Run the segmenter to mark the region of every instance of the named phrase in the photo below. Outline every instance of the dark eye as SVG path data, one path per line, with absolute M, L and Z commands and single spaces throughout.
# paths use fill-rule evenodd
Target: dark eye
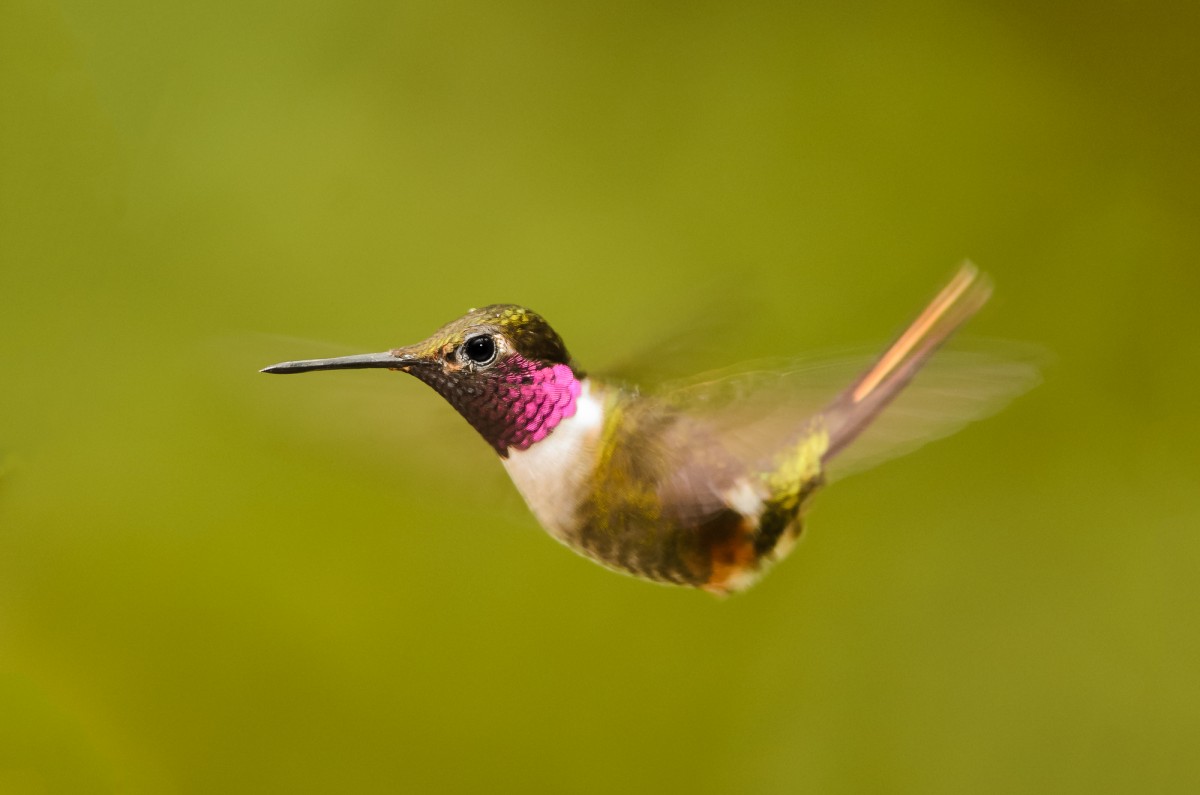
M 466 341 L 463 346 L 466 357 L 472 362 L 479 365 L 489 364 L 496 357 L 496 347 L 494 339 L 487 334 L 474 337 Z

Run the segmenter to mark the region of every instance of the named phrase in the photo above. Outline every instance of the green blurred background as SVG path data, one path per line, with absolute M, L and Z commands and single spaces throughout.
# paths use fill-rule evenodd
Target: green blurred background
M 1200 792 L 1200 433 L 1196 419 L 1200 281 L 1200 6 L 1194 3 L 722 3 L 0 2 L 0 792 L 824 792 Z M 471 306 L 515 300 L 547 314 L 585 365 L 614 362 L 717 306 L 723 320 L 695 326 L 688 367 L 886 340 L 966 255 L 994 274 L 998 293 L 971 333 L 1036 342 L 1054 354 L 1041 386 L 986 423 L 833 487 L 819 499 L 802 548 L 752 592 L 726 601 L 615 576 L 565 551 L 538 530 L 485 445 L 425 387 L 373 371 L 278 379 L 255 371 L 281 359 L 377 350 L 414 341 Z

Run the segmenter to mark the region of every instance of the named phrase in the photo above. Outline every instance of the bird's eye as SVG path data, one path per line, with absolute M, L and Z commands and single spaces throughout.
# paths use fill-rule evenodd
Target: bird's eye
M 483 334 L 467 340 L 463 346 L 464 353 L 470 361 L 478 365 L 485 365 L 490 363 L 496 358 L 496 341 L 489 335 Z

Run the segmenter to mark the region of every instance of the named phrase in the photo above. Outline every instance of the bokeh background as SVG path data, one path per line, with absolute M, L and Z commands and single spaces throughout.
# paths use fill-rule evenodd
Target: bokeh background
M 431 792 L 1082 793 L 1200 791 L 1200 434 L 1196 420 L 1200 282 L 1200 6 L 1193 3 L 883 2 L 852 3 L 108 2 L 2 0 L 0 21 L 0 793 Z M 886 340 L 965 256 L 994 274 L 998 293 L 971 333 L 1034 342 L 1051 353 L 1042 384 L 992 420 L 830 488 L 817 503 L 802 548 L 752 592 L 724 601 L 620 578 L 571 554 L 540 533 L 484 443 L 420 384 L 378 371 L 270 379 L 255 370 L 282 359 L 371 351 L 413 341 L 472 306 L 515 300 L 547 314 L 584 364 L 603 365 L 693 327 L 660 355 L 663 372 Z

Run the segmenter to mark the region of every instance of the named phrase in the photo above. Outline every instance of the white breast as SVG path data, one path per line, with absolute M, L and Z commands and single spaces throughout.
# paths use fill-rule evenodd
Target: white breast
M 547 437 L 525 450 L 511 450 L 503 463 L 510 477 L 541 524 L 554 536 L 562 540 L 574 528 L 579 501 L 588 493 L 587 482 L 595 463 L 595 455 L 603 425 L 604 411 L 603 400 L 592 392 L 590 381 L 584 378 L 574 415 L 561 421 Z

